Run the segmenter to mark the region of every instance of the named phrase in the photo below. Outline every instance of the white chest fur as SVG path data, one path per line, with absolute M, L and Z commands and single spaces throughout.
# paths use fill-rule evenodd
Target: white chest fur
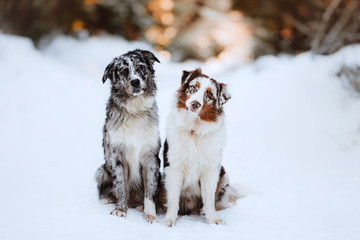
M 205 171 L 209 171 L 209 169 L 220 168 L 222 151 L 225 144 L 226 134 L 225 124 L 222 117 L 216 122 L 211 123 L 199 120 L 192 116 L 186 111 L 179 111 L 175 110 L 168 116 L 167 135 L 167 139 L 169 146 L 168 157 L 171 169 L 175 168 L 182 172 L 185 176 L 182 189 L 186 189 L 192 191 L 199 191 L 198 188 L 199 178 L 203 175 Z
M 116 127 L 117 126 L 111 127 L 113 128 L 108 129 L 109 136 L 112 144 L 122 145 L 129 148 L 133 147 L 140 148 L 143 146 L 152 146 L 157 142 L 158 138 L 158 127 L 154 124 L 149 123 L 145 118 L 137 117 L 129 117 L 124 121 Z
M 138 96 L 140 102 L 129 103 L 127 107 L 128 114 L 124 116 L 123 121 L 118 123 L 113 120 L 108 121 L 107 128 L 109 139 L 112 145 L 119 146 L 123 151 L 124 160 L 128 162 L 130 171 L 130 180 L 136 181 L 141 177 L 139 172 L 140 166 L 143 162 L 149 160 L 142 156 L 145 152 L 152 148 L 156 148 L 158 144 L 159 136 L 158 123 L 151 121 L 145 114 L 140 112 L 150 108 L 154 102 L 154 98 L 148 99 L 142 99 Z

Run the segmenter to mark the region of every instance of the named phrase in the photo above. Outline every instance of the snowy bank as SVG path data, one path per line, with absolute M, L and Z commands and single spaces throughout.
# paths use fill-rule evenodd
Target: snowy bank
M 228 144 L 224 151 L 223 162 L 232 182 L 247 196 L 237 201 L 237 206 L 218 213 L 227 222 L 225 226 L 207 225 L 203 217 L 195 216 L 180 217 L 175 227 L 170 229 L 159 223 L 149 224 L 144 221 L 140 212 L 130 209 L 126 219 L 116 218 L 108 213 L 114 207 L 101 205 L 98 201 L 94 176 L 95 170 L 103 161 L 101 143 L 106 101 L 109 93 L 109 85 L 101 82 L 103 70 L 113 57 L 135 48 L 152 49 L 144 43 L 129 43 L 117 37 L 99 37 L 81 41 L 61 36 L 40 51 L 36 50 L 28 39 L 0 34 L 0 122 L 0 166 L 3 171 L 0 175 L 1 192 L 0 239 L 157 239 L 164 236 L 170 239 L 255 239 L 327 239 L 359 239 L 360 193 L 360 99 L 352 97 L 336 75 L 343 64 L 360 65 L 360 46 L 350 46 L 331 56 L 312 56 L 309 52 L 296 56 L 264 57 L 248 65 L 230 65 L 219 62 L 211 62 L 204 64 L 189 62 L 183 64 L 171 63 L 160 56 L 161 64 L 156 65 L 161 136 L 163 140 L 165 121 L 170 106 L 169 102 L 179 85 L 182 70 L 189 70 L 202 66 L 204 73 L 228 84 L 233 97 L 226 105 L 228 133 Z

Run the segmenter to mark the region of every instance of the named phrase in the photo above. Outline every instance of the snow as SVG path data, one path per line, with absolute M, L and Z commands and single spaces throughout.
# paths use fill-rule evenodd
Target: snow
M 203 72 L 222 82 L 228 83 L 232 98 L 226 105 L 228 135 L 227 146 L 224 150 L 223 163 L 230 177 L 230 182 L 246 196 L 238 200 L 236 206 L 219 212 L 226 222 L 224 226 L 208 225 L 201 216 L 180 217 L 175 227 L 169 229 L 160 223 L 149 224 L 144 221 L 141 212 L 130 209 L 125 220 L 108 214 L 114 206 L 99 204 L 94 176 L 97 167 L 104 161 L 101 144 L 106 102 L 109 94 L 109 83 L 103 85 L 101 81 L 103 70 L 113 57 L 136 48 L 151 49 L 149 45 L 139 42 L 128 43 L 120 38 L 107 36 L 79 40 L 59 36 L 48 45 L 36 50 L 29 39 L 7 35 L 0 33 L 0 167 L 3 171 L 0 175 L 0 239 L 157 239 L 165 237 L 169 239 L 301 239 L 333 240 L 344 239 L 360 239 L 360 100 L 348 92 L 336 74 L 344 63 L 352 65 L 360 64 L 360 45 L 349 46 L 330 56 L 316 56 L 306 53 L 296 56 L 264 57 L 247 65 L 241 65 L 212 61 L 202 64 L 196 62 L 176 63 L 169 62 L 158 54 L 162 63 L 156 65 L 161 137 L 165 137 L 165 120 L 170 108 L 170 101 L 179 85 L 182 71 L 203 67 Z M 165 216 L 159 215 L 160 222 Z

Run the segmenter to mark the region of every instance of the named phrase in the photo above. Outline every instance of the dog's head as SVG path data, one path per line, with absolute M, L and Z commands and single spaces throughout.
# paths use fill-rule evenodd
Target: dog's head
M 131 51 L 118 57 L 114 58 L 112 62 L 108 64 L 106 68 L 102 80 L 104 84 L 107 79 L 110 79 L 112 86 L 112 93 L 129 96 L 136 96 L 144 93 L 155 94 L 156 90 L 156 85 L 154 79 L 154 73 L 155 71 L 153 67 L 154 62 L 161 62 L 150 51 L 142 50 L 136 49 L 138 50 Z
M 217 117 L 223 113 L 223 106 L 231 97 L 227 90 L 226 85 L 218 82 L 214 79 L 210 78 L 202 73 L 201 69 L 197 69 L 189 72 L 184 70 L 181 81 L 181 86 L 178 92 L 178 98 L 177 107 L 180 109 L 184 109 L 194 114 L 197 114 L 202 120 L 210 122 L 217 120 Z

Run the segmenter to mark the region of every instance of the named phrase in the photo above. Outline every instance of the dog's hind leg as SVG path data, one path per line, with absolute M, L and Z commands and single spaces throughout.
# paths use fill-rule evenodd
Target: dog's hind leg
M 237 189 L 234 188 L 229 185 L 229 180 L 228 175 L 225 171 L 224 167 L 221 167 L 221 172 L 220 170 L 219 178 L 215 195 L 215 202 L 216 210 L 221 210 L 235 205 L 238 198 L 243 197 L 238 193 Z
M 157 153 L 155 156 L 149 157 L 149 158 L 142 167 L 142 173 L 144 184 L 144 189 L 145 193 L 144 200 L 144 217 L 147 221 L 151 223 L 156 220 L 156 214 L 155 199 L 158 186 L 160 161 L 157 155 Z

